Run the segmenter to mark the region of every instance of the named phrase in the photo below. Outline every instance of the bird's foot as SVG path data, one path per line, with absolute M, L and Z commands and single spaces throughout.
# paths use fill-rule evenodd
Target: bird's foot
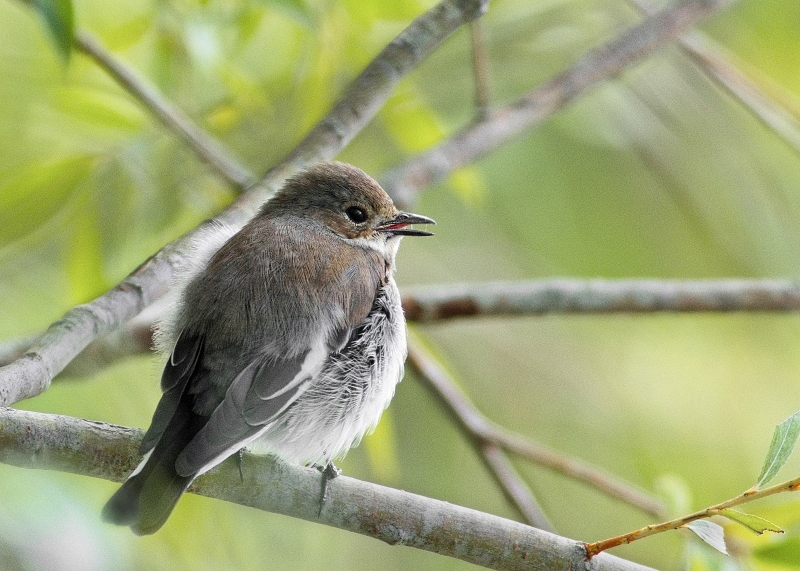
M 238 449 L 236 456 L 236 460 L 240 477 L 240 482 L 244 483 L 243 482 L 243 459 L 245 448 Z
M 343 472 L 330 461 L 323 467 L 323 466 L 316 465 L 316 467 L 321 473 L 323 477 L 321 498 L 318 516 L 318 518 L 321 514 L 322 509 L 328 497 L 329 489 L 329 482 L 337 477 Z

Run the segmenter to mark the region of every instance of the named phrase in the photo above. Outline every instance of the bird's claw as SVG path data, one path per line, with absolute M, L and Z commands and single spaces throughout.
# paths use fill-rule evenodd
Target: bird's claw
M 337 477 L 343 472 L 330 461 L 323 467 L 318 465 L 316 467 L 321 473 L 323 477 L 321 498 L 318 516 L 318 518 L 321 514 L 322 509 L 328 497 L 329 489 L 329 482 Z

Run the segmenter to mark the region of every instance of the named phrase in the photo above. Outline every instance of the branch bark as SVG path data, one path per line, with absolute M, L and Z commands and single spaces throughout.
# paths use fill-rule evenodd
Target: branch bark
M 321 481 L 318 471 L 287 464 L 270 457 L 245 454 L 243 461 L 243 480 L 235 462 L 229 460 L 196 480 L 189 492 L 328 525 L 372 537 L 393 545 L 404 545 L 453 557 L 492 569 L 507 570 L 551 571 L 555 569 L 585 569 L 595 571 L 653 571 L 647 567 L 603 553 L 586 563 L 583 544 L 515 522 L 444 502 L 342 476 L 330 482 L 329 496 L 320 512 Z M 63 416 L 0 408 L 0 462 L 24 468 L 56 470 L 116 481 L 123 480 L 139 461 L 137 447 L 143 433 L 139 430 Z
M 92 35 L 82 31 L 75 35 L 75 48 L 92 59 L 149 111 L 169 130 L 179 136 L 194 152 L 229 184 L 239 190 L 243 190 L 255 183 L 256 179 L 241 162 L 208 134 L 201 129 L 176 106 L 161 94 L 156 88 L 143 78 L 138 76 L 131 68 L 115 57 Z
M 486 8 L 488 0 L 444 0 L 416 20 L 383 50 L 354 81 L 350 89 L 334 108 L 284 160 L 215 218 L 219 221 L 235 227 L 243 225 L 263 202 L 269 198 L 288 176 L 309 164 L 334 157 L 370 119 L 380 107 L 396 83 L 456 29 L 480 15 Z M 193 238 L 203 225 L 164 247 L 110 291 L 89 303 L 76 307 L 52 325 L 24 356 L 0 369 L 0 407 L 35 396 L 47 389 L 53 377 L 57 374 L 94 339 L 128 321 L 165 292 L 172 279 L 174 269 L 180 265 Z
M 381 183 L 396 203 L 405 206 L 411 204 L 420 189 L 442 179 L 455 170 L 488 154 L 522 133 L 535 127 L 557 111 L 603 81 L 615 76 L 628 67 L 640 61 L 657 50 L 671 43 L 701 20 L 728 5 L 733 0 L 681 0 L 661 10 L 606 44 L 586 54 L 571 67 L 515 102 L 492 113 L 483 120 L 474 123 L 435 147 L 394 168 L 384 176 Z
M 754 280 L 739 279 L 723 280 L 609 280 L 551 279 L 510 282 L 454 284 L 409 288 L 403 290 L 403 306 L 408 322 L 429 323 L 461 317 L 521 316 L 527 315 L 642 313 L 673 312 L 792 312 L 800 310 L 800 280 L 791 278 Z M 135 320 L 113 334 L 97 339 L 63 370 L 64 376 L 83 376 L 90 375 L 118 359 L 147 352 L 151 346 L 151 324 Z M 0 365 L 8 364 L 21 357 L 40 336 L 30 336 L 0 344 Z
M 501 316 L 516 315 L 681 312 L 764 312 L 797 311 L 800 307 L 800 280 L 790 278 L 756 280 L 737 279 L 723 280 L 658 280 L 644 279 L 610 280 L 553 279 L 477 284 L 451 284 L 406 289 L 403 294 L 403 306 L 408 320 L 423 323 L 469 316 Z
M 602 493 L 622 501 L 656 517 L 663 516 L 664 508 L 659 502 L 631 484 L 622 481 L 597 467 L 560 453 L 499 426 L 488 419 L 477 410 L 448 374 L 422 346 L 413 335 L 409 338 L 408 365 L 443 403 L 465 433 L 480 450 L 487 445 L 492 445 L 590 486 Z M 519 490 L 505 487 L 505 479 L 498 478 L 506 495 L 522 512 L 525 508 L 525 500 L 517 505 L 515 497 Z M 497 459 L 485 458 L 488 464 Z
M 782 138 L 795 152 L 800 154 L 800 122 L 790 113 L 765 93 L 726 57 L 721 47 L 710 38 L 698 31 L 694 30 L 680 38 L 680 46 L 699 68 L 737 100 L 768 128 Z M 653 13 L 654 6 L 646 0 L 629 0 L 637 7 L 647 13 Z

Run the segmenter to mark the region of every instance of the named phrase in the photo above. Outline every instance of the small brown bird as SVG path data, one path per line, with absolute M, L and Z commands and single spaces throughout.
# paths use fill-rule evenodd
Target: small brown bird
M 330 466 L 377 424 L 402 375 L 406 351 L 405 322 L 393 274 L 396 251 L 403 236 L 426 236 L 432 234 L 408 227 L 413 224 L 435 224 L 431 218 L 399 211 L 376 181 L 357 168 L 341 163 L 322 163 L 290 179 L 245 227 L 238 232 L 218 226 L 196 245 L 196 258 L 181 280 L 179 298 L 172 312 L 161 322 L 157 334 L 159 346 L 170 354 L 161 379 L 163 394 L 140 448 L 145 458 L 105 506 L 102 516 L 109 522 L 129 526 L 137 534 L 152 534 L 162 526 L 191 481 L 239 450 L 252 445 L 290 461 Z

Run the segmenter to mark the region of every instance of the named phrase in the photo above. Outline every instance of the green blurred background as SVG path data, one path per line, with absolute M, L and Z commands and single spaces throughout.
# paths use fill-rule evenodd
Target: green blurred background
M 800 157 L 702 74 L 680 51 L 672 47 L 592 91 L 538 128 L 423 194 L 413 208 L 438 220 L 437 237 L 404 243 L 397 278 L 402 286 L 551 276 L 711 278 L 796 275 L 800 253 Z M 415 328 L 432 346 L 482 411 L 504 425 L 672 499 L 677 514 L 731 497 L 754 483 L 776 424 L 800 408 L 800 316 L 752 315 L 565 316 L 464 320 Z M 0 16 L 0 340 L 35 333 L 73 307 L 106 291 L 157 249 L 225 206 L 235 195 L 90 60 L 75 53 L 65 66 L 36 14 L 20 2 L 1 0 Z M 355 74 L 414 17 L 433 4 L 428 0 L 167 0 L 161 1 L 77 0 L 76 19 L 260 174 L 281 159 L 326 112 Z M 117 485 L 79 476 L 0 467 L 0 570 L 209 569 L 469 569 L 469 564 L 296 520 L 192 496 L 184 497 L 163 530 L 145 539 L 101 523 L 98 511 Z M 340 463 L 346 474 L 508 517 L 515 517 L 470 446 L 422 385 L 408 375 L 377 431 Z M 491 66 L 492 105 L 511 101 L 638 20 L 638 14 L 623 0 L 494 0 L 484 21 Z M 474 113 L 469 34 L 461 29 L 401 84 L 380 114 L 339 157 L 375 175 L 435 143 L 469 121 Z M 796 115 L 800 114 L 800 4 L 795 0 L 743 0 L 702 27 L 762 89 Z M 749 507 L 788 529 L 788 535 L 756 538 L 731 530 L 748 556 L 738 560 L 718 558 L 680 531 L 652 538 L 614 552 L 664 570 L 800 569 L 800 501 L 788 496 Z M 141 356 L 115 365 L 94 378 L 57 382 L 45 394 L 18 406 L 146 428 L 159 395 L 157 357 Z M 560 534 L 590 542 L 653 522 L 644 514 L 535 466 L 516 462 Z M 784 470 L 785 479 L 800 472 L 797 458 Z

